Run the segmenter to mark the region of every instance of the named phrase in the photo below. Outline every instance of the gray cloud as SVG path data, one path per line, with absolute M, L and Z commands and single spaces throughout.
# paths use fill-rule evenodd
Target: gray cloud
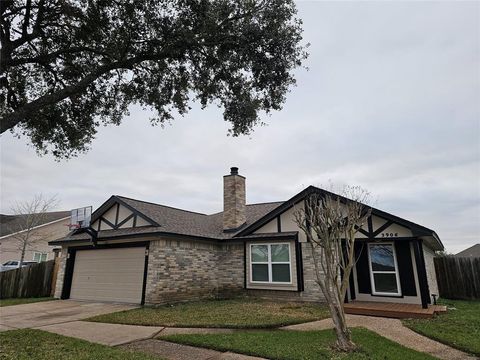
M 30 199 L 35 193 L 58 194 L 64 209 L 87 205 L 98 206 L 113 193 L 208 213 L 222 209 L 222 176 L 235 164 L 247 178 L 248 202 L 285 200 L 310 184 L 358 184 L 370 190 L 376 199 L 375 206 L 437 230 L 449 251 L 455 252 L 480 241 L 480 31 L 479 4 L 474 2 L 298 2 L 299 14 L 304 22 L 305 40 L 311 43 L 308 70 L 297 70 L 298 86 L 293 89 L 283 110 L 265 118 L 266 126 L 257 128 L 251 137 L 230 138 L 226 136 L 228 125 L 222 121 L 220 110 L 212 106 L 203 112 L 196 105 L 187 117 L 176 119 L 171 127 L 151 127 L 148 122 L 150 114 L 135 106 L 120 127 L 101 128 L 89 154 L 59 164 L 49 157 L 39 158 L 24 140 L 18 141 L 8 134 L 1 137 L 1 211 L 7 212 L 11 201 Z

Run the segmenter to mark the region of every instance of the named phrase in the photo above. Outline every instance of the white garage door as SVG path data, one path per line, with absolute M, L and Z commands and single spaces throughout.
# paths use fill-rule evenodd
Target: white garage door
M 76 252 L 70 297 L 71 299 L 82 300 L 105 301 L 132 303 L 141 303 L 144 272 L 145 256 L 145 247 L 132 247 L 130 248 L 98 249 L 94 250 L 80 250 Z

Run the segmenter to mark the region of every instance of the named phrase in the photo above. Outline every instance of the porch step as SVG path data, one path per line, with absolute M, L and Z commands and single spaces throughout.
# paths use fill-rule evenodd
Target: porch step
M 380 302 L 365 302 L 356 301 L 344 304 L 345 313 L 349 314 L 373 316 L 393 318 L 429 318 L 433 317 L 435 313 L 446 311 L 446 307 L 438 305 L 430 305 L 427 309 L 423 309 L 421 305 L 413 304 L 392 303 Z

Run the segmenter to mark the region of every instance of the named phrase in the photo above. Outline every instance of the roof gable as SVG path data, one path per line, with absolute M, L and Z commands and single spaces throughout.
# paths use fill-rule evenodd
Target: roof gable
M 92 214 L 91 225 L 93 229 L 98 231 L 109 230 L 114 230 L 126 228 L 132 228 L 150 226 L 160 226 L 157 222 L 127 202 L 124 201 L 121 197 L 113 195 Z
M 399 236 L 432 237 L 437 241 L 439 246 L 443 249 L 443 245 L 434 231 L 430 229 L 394 215 L 372 207 L 370 207 L 372 215 L 368 223 L 372 223 L 375 217 L 383 219 L 382 224 L 374 228 L 372 224 L 368 230 L 373 234 L 369 234 L 367 230 L 361 229 L 360 233 L 367 237 L 373 235 L 375 237 L 384 233 L 390 234 L 391 232 L 405 234 Z M 234 237 L 248 236 L 278 216 L 291 208 L 296 204 L 302 201 L 310 195 L 314 194 L 327 195 L 339 197 L 341 201 L 346 202 L 351 200 L 339 195 L 313 186 L 308 187 L 267 214 L 254 223 L 248 226 L 238 233 Z M 411 234 L 400 229 L 399 226 L 409 229 Z

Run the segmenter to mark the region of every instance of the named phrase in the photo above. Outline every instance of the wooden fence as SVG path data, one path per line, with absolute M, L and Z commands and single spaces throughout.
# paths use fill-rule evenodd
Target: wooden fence
M 53 287 L 55 286 L 54 281 L 56 280 L 55 271 L 58 266 L 55 266 L 56 260 L 52 260 L 50 261 L 42 262 L 17 269 L 0 272 L 0 299 L 11 298 L 44 297 L 48 297 L 51 296 Z
M 480 258 L 465 258 L 450 256 L 445 257 L 438 257 L 434 258 L 435 269 L 440 297 L 452 299 L 463 299 L 465 300 L 480 299 Z

